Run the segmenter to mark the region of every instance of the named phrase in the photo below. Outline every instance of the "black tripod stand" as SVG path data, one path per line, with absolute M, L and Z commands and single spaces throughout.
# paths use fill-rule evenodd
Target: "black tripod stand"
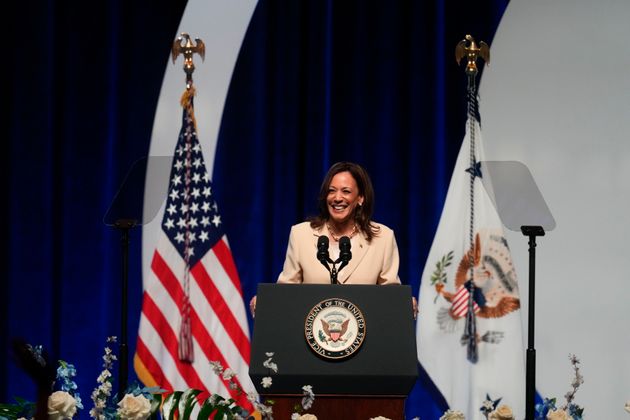
M 127 331 L 128 311 L 128 283 L 130 230 L 137 225 L 137 221 L 130 219 L 119 219 L 114 223 L 114 227 L 121 232 L 121 260 L 122 264 L 121 281 L 121 326 L 119 342 L 119 385 L 118 394 L 120 400 L 123 396 L 127 387 L 128 377 L 128 335 Z
M 535 333 L 535 281 L 536 237 L 546 235 L 542 226 L 521 226 L 521 231 L 524 235 L 529 237 L 529 288 L 528 311 L 528 346 L 526 352 L 526 420 L 534 420 L 535 416 L 536 370 L 536 351 L 534 345 Z

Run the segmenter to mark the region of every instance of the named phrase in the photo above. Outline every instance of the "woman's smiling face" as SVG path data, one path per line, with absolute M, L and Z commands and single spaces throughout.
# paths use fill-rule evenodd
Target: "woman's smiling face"
M 356 182 L 350 172 L 344 171 L 334 175 L 328 188 L 327 202 L 329 215 L 332 222 L 338 225 L 342 225 L 353 219 L 356 207 L 361 204 L 364 198 L 360 193 Z

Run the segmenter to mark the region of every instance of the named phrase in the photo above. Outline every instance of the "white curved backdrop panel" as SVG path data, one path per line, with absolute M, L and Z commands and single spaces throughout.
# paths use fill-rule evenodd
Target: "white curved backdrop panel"
M 557 222 L 556 229 L 537 241 L 536 315 L 537 388 L 544 397 L 556 396 L 561 404 L 564 394 L 569 390 L 572 373 L 567 355 L 574 352 L 581 360 L 585 383 L 577 393 L 577 403 L 585 408 L 585 418 L 624 418 L 623 405 L 630 397 L 630 343 L 628 305 L 630 286 L 628 241 L 630 234 L 630 48 L 627 38 L 630 2 L 623 0 L 533 0 L 513 0 L 507 9 L 493 42 L 490 67 L 486 68 L 480 88 L 482 125 L 487 158 L 491 160 L 520 160 L 529 167 Z M 521 283 L 522 302 L 527 305 L 528 256 L 526 238 L 511 231 L 509 238 Z
M 194 56 L 195 69 L 193 79 L 197 92 L 195 99 L 195 113 L 199 138 L 202 148 L 208 172 L 212 174 L 217 139 L 227 93 L 238 55 L 250 21 L 257 3 L 257 0 L 189 0 L 180 23 L 177 34 L 173 34 L 173 40 L 182 32 L 186 32 L 193 38 L 203 39 L 206 49 L 204 62 L 198 55 Z M 180 98 L 185 88 L 185 74 L 183 70 L 183 58 L 181 55 L 174 65 L 169 58 L 155 116 L 149 156 L 172 156 L 181 126 L 182 109 L 180 105 Z M 162 208 L 154 220 L 143 227 L 143 273 L 148 273 L 155 245 L 155 238 L 159 231 L 164 209 Z

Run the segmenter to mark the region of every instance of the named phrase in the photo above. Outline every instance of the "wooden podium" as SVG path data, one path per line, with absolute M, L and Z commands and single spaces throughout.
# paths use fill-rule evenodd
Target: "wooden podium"
M 321 419 L 366 419 L 379 416 L 395 419 L 404 419 L 404 402 L 417 378 L 417 356 L 410 287 L 399 285 L 378 286 L 364 285 L 295 285 L 259 284 L 250 366 L 250 376 L 260 395 L 266 399 L 274 400 L 273 410 L 275 419 L 289 419 L 302 398 L 302 385 L 312 385 L 316 403 L 307 411 Z M 359 309 L 364 321 L 364 338 L 359 348 L 347 357 L 332 358 L 318 354 L 309 343 L 314 341 L 307 326 L 312 319 L 313 309 L 322 302 L 329 302 L 336 299 L 346 301 Z M 279 367 L 275 374 L 263 366 L 269 352 L 274 352 L 273 360 Z M 262 388 L 262 377 L 272 377 L 272 387 Z M 312 325 L 314 330 L 320 329 L 320 320 Z M 315 336 L 321 336 L 321 331 L 313 332 Z

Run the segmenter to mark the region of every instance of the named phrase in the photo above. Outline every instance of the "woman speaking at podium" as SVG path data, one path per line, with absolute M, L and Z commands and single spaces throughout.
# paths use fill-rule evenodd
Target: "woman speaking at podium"
M 340 240 L 348 246 L 348 241 L 342 237 L 349 238 L 351 257 L 347 262 L 338 266 L 337 280 L 339 284 L 401 284 L 398 276 L 399 260 L 398 250 L 393 230 L 371 220 L 374 204 L 374 190 L 368 174 L 360 165 L 348 162 L 338 162 L 329 169 L 322 183 L 318 198 L 318 215 L 309 221 L 292 226 L 283 270 L 278 279 L 278 283 L 297 283 L 322 284 L 331 283 L 331 270 L 340 256 Z M 322 261 L 320 251 L 328 252 L 328 263 Z
M 401 284 L 398 274 L 399 262 L 398 250 L 393 230 L 371 220 L 374 204 L 374 190 L 368 174 L 360 165 L 349 162 L 338 162 L 329 169 L 321 185 L 318 200 L 318 215 L 310 220 L 293 226 L 291 230 L 284 266 L 277 283 L 292 284 L 306 283 L 311 284 L 331 284 L 330 267 L 325 266 L 321 252 L 323 251 L 329 262 L 336 261 L 340 255 L 340 242 L 350 243 L 351 257 L 347 263 L 340 265 L 337 279 L 339 284 Z M 418 311 L 416 299 L 412 297 L 413 314 L 415 319 Z M 250 302 L 250 310 L 254 315 L 256 302 L 256 295 Z M 326 250 L 321 249 L 322 244 L 326 244 Z

